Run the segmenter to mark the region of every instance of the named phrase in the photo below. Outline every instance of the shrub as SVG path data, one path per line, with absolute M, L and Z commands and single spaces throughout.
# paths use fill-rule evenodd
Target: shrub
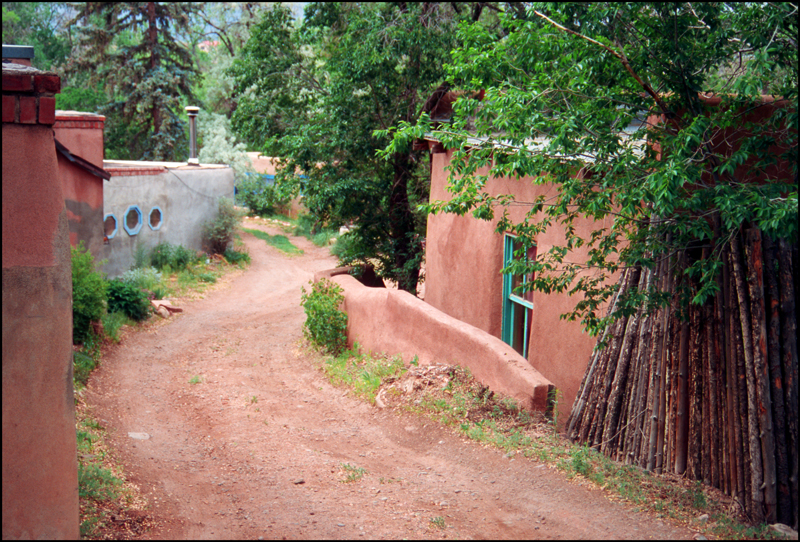
M 225 252 L 232 240 L 239 218 L 231 200 L 227 198 L 220 198 L 218 204 L 218 214 L 217 218 L 211 221 L 207 222 L 203 225 L 203 239 L 211 254 L 221 254 Z
M 132 269 L 122 274 L 118 279 L 134 285 L 138 288 L 143 289 L 152 290 L 160 284 L 162 275 L 155 267 L 145 267 Z
M 101 274 L 94 269 L 94 258 L 81 241 L 78 247 L 71 247 L 73 299 L 73 343 L 82 344 L 88 337 L 91 331 L 91 322 L 100 320 L 106 308 L 106 283 Z
M 150 261 L 153 266 L 158 269 L 162 269 L 166 266 L 171 264 L 173 260 L 173 248 L 171 244 L 167 242 L 162 242 L 155 246 L 150 253 Z
M 302 287 L 301 304 L 304 308 L 307 318 L 303 326 L 304 336 L 314 345 L 336 356 L 346 348 L 347 314 L 339 308 L 344 299 L 341 287 L 325 278 L 316 283 L 308 282 L 313 286 L 310 294 Z
M 242 252 L 232 249 L 226 249 L 223 255 L 226 260 L 231 264 L 238 264 L 242 262 L 246 263 L 250 263 L 251 259 L 250 255 L 246 252 Z
M 196 252 L 181 245 L 178 245 L 173 247 L 173 252 L 171 266 L 175 269 L 184 269 L 197 260 L 197 256 Z
M 123 312 L 111 312 L 103 315 L 102 320 L 104 332 L 113 342 L 118 343 L 120 339 L 119 336 L 119 329 L 124 325 L 130 323 L 129 319 Z M 76 354 L 76 374 L 77 372 L 77 352 Z
M 288 199 L 281 197 L 273 184 L 268 185 L 261 175 L 255 174 L 250 174 L 238 183 L 236 189 L 236 197 L 239 202 L 250 209 L 252 213 L 261 216 L 270 216 L 276 214 L 279 208 L 287 203 Z
M 114 279 L 108 282 L 108 308 L 109 312 L 115 312 L 120 311 L 133 320 L 138 321 L 146 320 L 150 313 L 150 305 L 147 294 L 142 290 L 133 284 L 118 279 Z

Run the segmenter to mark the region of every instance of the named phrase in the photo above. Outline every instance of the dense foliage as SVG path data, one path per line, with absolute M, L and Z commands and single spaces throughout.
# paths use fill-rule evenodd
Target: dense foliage
M 121 312 L 133 320 L 140 321 L 147 319 L 151 313 L 151 305 L 149 301 L 147 292 L 139 288 L 135 284 L 118 279 L 113 279 L 108 282 L 108 313 Z
M 234 233 L 240 217 L 235 208 L 232 201 L 227 198 L 220 198 L 218 202 L 218 213 L 216 218 L 207 222 L 203 226 L 203 240 L 208 249 L 211 254 L 223 254 L 233 240 Z
M 301 302 L 307 317 L 303 327 L 304 337 L 317 347 L 335 355 L 340 354 L 347 347 L 347 315 L 340 307 L 344 300 L 341 286 L 324 278 L 315 283 L 311 282 L 311 293 L 302 288 Z
M 553 225 L 567 231 L 564 242 L 539 253 L 539 259 L 513 271 L 536 274 L 531 286 L 541 292 L 565 291 L 582 294 L 569 318 L 580 318 L 591 333 L 598 333 L 610 320 L 597 313 L 620 286 L 607 279 L 615 272 L 634 265 L 652 268 L 659 259 L 685 253 L 687 265 L 675 274 L 682 301 L 700 303 L 715 293 L 722 246 L 741 225 L 754 225 L 772 237 L 797 237 L 797 7 L 788 3 L 760 4 L 563 3 L 530 5 L 523 20 L 501 13 L 502 33 L 478 24 L 461 24 L 458 36 L 465 44 L 454 51 L 448 69 L 449 79 L 467 89 L 485 89 L 484 100 L 458 99 L 453 123 L 435 130 L 434 137 L 456 150 L 450 174 L 451 200 L 430 205 L 431 212 L 468 213 L 488 220 L 499 214 L 498 230 L 516 234 L 528 245 Z M 536 183 L 552 183 L 560 189 L 555 197 L 529 202 L 515 201 L 513 195 L 489 194 L 482 190 L 484 179 L 477 171 L 486 165 L 494 176 L 531 176 Z M 614 318 L 648 302 L 654 307 L 667 301 L 652 288 L 647 292 L 634 287 L 618 301 Z M 422 124 L 402 128 L 386 155 L 390 156 L 430 128 Z M 580 236 L 572 226 L 585 215 L 599 221 L 590 236 Z M 512 223 L 506 211 L 509 205 L 524 205 L 529 212 L 524 222 Z M 589 261 L 573 262 L 568 254 L 577 247 L 589 247 Z M 703 259 L 696 252 L 705 246 L 710 254 Z
M 70 72 L 88 76 L 90 84 L 100 83 L 113 99 L 99 110 L 109 116 L 106 136 L 115 149 L 119 139 L 124 141 L 125 154 L 111 158 L 175 160 L 186 153 L 185 122 L 180 118 L 182 99 L 193 97 L 192 84 L 196 74 L 195 62 L 186 44 L 177 39 L 178 34 L 188 34 L 190 22 L 199 8 L 193 3 L 102 3 L 89 2 L 77 5 L 78 12 L 73 21 L 80 37 L 71 60 Z
M 317 227 L 355 222 L 353 250 L 344 256 L 345 264 L 373 262 L 380 276 L 396 280 L 402 289 L 416 292 L 425 230 L 425 215 L 417 212 L 417 205 L 428 200 L 428 173 L 419 153 L 407 148 L 394 153 L 389 160 L 377 159 L 375 152 L 388 144 L 388 137 L 372 133 L 402 121 L 414 123 L 431 92 L 442 82 L 443 64 L 452 45 L 456 15 L 447 5 L 431 3 L 378 4 L 312 3 L 307 6 L 303 23 L 295 23 L 287 9 L 275 5 L 251 31 L 251 38 L 233 67 L 238 105 L 232 119 L 234 129 L 263 154 L 282 158 L 282 167 L 276 179 L 281 196 L 302 194 L 304 204 L 317 220 Z
M 92 331 L 92 322 L 99 322 L 106 309 L 106 283 L 101 273 L 94 269 L 94 258 L 81 241 L 78 247 L 71 247 L 72 276 L 73 338 L 74 344 L 82 344 L 90 335 Z

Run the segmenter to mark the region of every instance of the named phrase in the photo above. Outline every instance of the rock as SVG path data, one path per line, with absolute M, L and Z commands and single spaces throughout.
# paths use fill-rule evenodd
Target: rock
M 697 520 L 704 523 L 708 521 L 709 517 L 709 515 L 707 514 L 703 514 L 697 518 Z
M 150 435 L 146 433 L 140 432 L 129 432 L 128 435 L 131 438 L 139 440 L 146 440 L 150 439 Z
M 305 480 L 303 479 L 299 479 L 293 482 L 295 485 L 304 484 L 305 482 Z
M 708 538 L 701 534 L 698 533 L 693 536 L 694 541 L 695 540 L 708 540 Z
M 775 523 L 777 524 L 772 524 L 768 527 L 774 531 L 785 536 L 786 537 L 791 540 L 798 540 L 798 532 L 786 525 L 781 523 Z
M 171 316 L 171 314 L 165 307 L 161 306 L 160 305 L 157 309 L 157 314 L 163 318 L 167 318 Z

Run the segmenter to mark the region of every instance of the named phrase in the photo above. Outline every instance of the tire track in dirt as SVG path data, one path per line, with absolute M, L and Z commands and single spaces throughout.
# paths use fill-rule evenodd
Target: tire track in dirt
M 506 457 L 502 452 L 464 439 L 449 430 L 410 415 L 381 410 L 361 402 L 329 384 L 316 367 L 316 357 L 298 349 L 304 315 L 300 303 L 300 287 L 308 284 L 314 272 L 335 266 L 335 258 L 302 238 L 291 238 L 306 254 L 289 257 L 245 232 L 242 237 L 253 259 L 251 266 L 199 300 L 182 302 L 183 314 L 141 332 L 128 335 L 92 375 L 85 399 L 109 433 L 109 444 L 124 465 L 130 480 L 139 485 L 152 504 L 151 513 L 160 525 L 146 536 L 154 538 L 454 538 L 690 538 L 692 533 L 608 500 L 601 491 L 566 481 L 562 475 L 534 461 Z M 369 473 L 355 483 L 342 483 L 341 463 L 362 467 Z M 148 432 L 148 440 L 130 439 L 128 432 Z M 247 225 L 275 234 L 279 231 L 248 221 Z M 430 521 L 442 517 L 444 529 Z M 203 382 L 188 383 L 197 374 Z

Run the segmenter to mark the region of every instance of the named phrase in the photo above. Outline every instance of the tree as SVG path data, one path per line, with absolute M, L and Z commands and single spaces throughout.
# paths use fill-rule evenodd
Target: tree
M 355 222 L 354 241 L 344 259 L 347 264 L 374 264 L 379 275 L 396 281 L 403 290 L 417 292 L 426 217 L 415 209 L 428 198 L 428 174 L 419 154 L 409 146 L 392 154 L 388 161 L 376 157 L 376 151 L 388 145 L 388 135 L 374 132 L 402 121 L 414 124 L 427 97 L 442 81 L 444 60 L 453 43 L 455 15 L 448 7 L 434 3 L 368 4 L 309 3 L 303 23 L 296 26 L 288 10 L 277 5 L 265 14 L 233 67 L 238 105 L 232 118 L 234 129 L 263 154 L 282 158 L 282 169 L 276 180 L 280 186 L 304 197 L 304 203 L 320 224 Z
M 72 73 L 90 73 L 90 84 L 102 82 L 112 99 L 101 111 L 110 117 L 107 122 L 112 142 L 115 137 L 123 139 L 127 149 L 128 158 L 166 160 L 185 154 L 185 123 L 179 117 L 181 100 L 192 97 L 191 87 L 196 71 L 189 50 L 178 38 L 188 34 L 190 24 L 198 9 L 193 3 L 90 3 L 80 5 L 73 23 L 80 23 L 80 38 L 70 71 Z
M 564 243 L 539 253 L 536 260 L 515 262 L 503 272 L 536 275 L 530 286 L 536 291 L 578 294 L 574 310 L 563 317 L 581 320 L 587 330 L 601 339 L 589 363 L 568 423 L 568 436 L 614 457 L 653 470 L 686 474 L 728 491 L 754 520 L 797 524 L 797 351 L 793 276 L 797 251 L 797 6 L 789 3 L 572 3 L 530 5 L 524 19 L 501 14 L 502 37 L 478 24 L 460 26 L 459 38 L 465 44 L 454 51 L 447 78 L 461 87 L 486 90 L 484 100 L 458 99 L 452 124 L 437 129 L 424 123 L 400 125 L 386 156 L 429 131 L 447 147 L 455 149 L 449 182 L 451 200 L 430 203 L 431 212 L 471 213 L 486 220 L 502 212 L 496 230 L 515 233 L 526 246 L 551 227 L 565 231 Z M 492 176 L 533 177 L 535 183 L 551 183 L 559 190 L 553 198 L 526 202 L 484 192 L 483 166 Z M 584 217 L 614 220 L 585 237 L 577 235 L 574 222 Z M 521 223 L 512 223 L 506 211 L 509 205 L 527 205 L 530 211 Z M 588 247 L 589 260 L 575 263 L 569 253 L 576 247 Z
M 491 218 L 514 198 L 483 194 L 477 169 L 489 165 L 494 176 L 533 176 L 540 183 L 553 183 L 561 188 L 556 200 L 530 202 L 529 219 L 517 225 L 502 217 L 497 230 L 512 232 L 531 242 L 547 228 L 559 223 L 568 232 L 564 243 L 543 254 L 524 271 L 537 273 L 532 287 L 542 292 L 565 291 L 585 294 L 568 318 L 582 317 L 587 330 L 598 335 L 612 319 L 596 314 L 619 288 L 606 279 L 625 267 L 653 266 L 660 257 L 713 241 L 712 257 L 694 261 L 677 277 L 685 299 L 700 303 L 715 294 L 720 250 L 729 232 L 751 223 L 773 237 L 797 237 L 796 105 L 797 101 L 797 10 L 790 4 L 753 5 L 749 4 L 601 4 L 548 5 L 528 9 L 527 20 L 501 15 L 506 38 L 480 24 L 459 27 L 459 39 L 465 44 L 454 51 L 447 78 L 468 89 L 485 89 L 485 100 L 458 99 L 454 122 L 433 132 L 447 147 L 457 149 L 450 181 L 453 198 L 447 202 L 433 202 L 428 210 Z M 583 239 L 570 226 L 581 216 L 615 218 L 612 226 Z M 634 289 L 617 303 L 617 315 L 629 313 L 644 301 L 663 306 L 666 298 Z M 432 127 L 421 123 L 414 126 L 402 124 L 387 152 L 403 147 Z M 780 106 L 765 123 L 747 116 L 765 105 L 760 95 L 764 89 L 781 98 Z M 753 132 L 734 153 L 724 153 L 717 136 L 735 130 Z M 586 264 L 567 263 L 570 248 L 589 245 L 591 258 Z M 579 272 L 586 267 L 601 271 L 600 280 L 589 281 Z M 690 295 L 686 278 L 699 277 L 699 287 Z M 769 167 L 778 159 L 792 166 L 777 172 Z M 722 229 L 715 234 L 712 220 L 700 220 L 714 215 Z
M 68 5 L 62 2 L 4 2 L 2 6 L 3 36 L 3 43 L 28 46 L 33 46 L 35 56 L 33 60 L 33 66 L 43 70 L 56 70 L 64 63 L 70 53 L 71 41 L 68 29 L 71 11 Z

